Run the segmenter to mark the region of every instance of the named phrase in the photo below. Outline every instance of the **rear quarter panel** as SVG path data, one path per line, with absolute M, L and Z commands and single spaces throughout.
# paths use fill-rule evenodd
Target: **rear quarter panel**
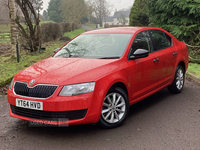
M 184 42 L 176 40 L 175 42 L 177 50 L 178 55 L 177 56 L 177 60 L 174 72 L 175 74 L 176 67 L 182 62 L 184 62 L 185 66 L 185 73 L 187 71 L 189 60 L 188 49 Z

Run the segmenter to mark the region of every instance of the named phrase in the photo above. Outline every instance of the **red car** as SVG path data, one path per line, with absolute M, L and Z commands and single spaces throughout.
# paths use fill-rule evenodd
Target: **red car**
M 83 33 L 72 40 L 61 48 L 51 57 L 41 61 L 35 64 L 15 75 L 8 91 L 8 101 L 10 104 L 9 112 L 10 116 L 29 121 L 57 125 L 67 124 L 72 125 L 93 123 L 97 123 L 106 128 L 113 128 L 122 124 L 127 116 L 129 111 L 129 106 L 141 100 L 166 87 L 173 93 L 180 93 L 183 89 L 185 77 L 185 73 L 188 67 L 188 51 L 186 46 L 183 42 L 179 41 L 169 33 L 161 28 L 149 27 L 124 27 L 120 28 L 114 28 L 95 30 Z

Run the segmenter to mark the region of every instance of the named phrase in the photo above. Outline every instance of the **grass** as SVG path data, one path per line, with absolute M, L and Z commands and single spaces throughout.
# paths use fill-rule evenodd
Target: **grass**
M 41 24 L 50 23 L 56 23 L 52 21 L 41 21 L 40 24 L 41 26 Z
M 96 24 L 85 24 L 85 26 L 95 29 L 96 29 Z M 103 29 L 105 27 L 101 27 L 98 29 Z
M 200 64 L 190 63 L 189 64 L 188 71 L 199 77 L 200 77 Z
M 9 25 L 3 24 L 1 24 L 0 27 L 0 42 L 5 43 L 10 42 L 10 25 L 8 24 Z
M 10 37 L 10 33 L 9 32 L 5 33 L 7 32 L 1 33 L 0 31 L 0 41 L 3 42 L 10 42 L 11 41 Z
M 0 73 L 1 71 L 0 78 L 0 87 L 5 85 L 5 84 L 9 83 L 13 76 L 20 71 L 30 66 L 35 63 L 40 61 L 53 55 L 53 50 L 65 44 L 62 42 L 57 41 L 55 42 L 51 42 L 45 43 L 49 46 L 46 46 L 46 50 L 40 53 L 39 52 L 35 53 L 28 53 L 21 56 L 19 64 L 18 62 L 17 64 L 16 59 L 9 57 L 0 57 L 0 62 L 4 62 L 2 63 L 0 63 Z
M 52 56 L 55 49 L 63 46 L 64 44 L 63 42 L 57 41 L 51 41 L 53 42 L 48 42 L 43 45 L 43 47 L 47 47 L 45 48 L 47 49 L 41 52 L 33 53 L 24 52 L 23 50 L 21 53 L 20 61 L 21 62 L 17 63 L 16 58 L 0 56 L 0 87 L 4 86 L 5 85 L 10 82 L 14 75 L 24 69 L 44 59 Z M 66 33 L 66 35 L 70 35 L 70 38 L 72 38 L 85 31 L 84 29 L 79 29 L 69 33 Z M 22 52 L 25 53 L 23 55 L 22 53 Z
M 82 29 L 73 30 L 75 31 L 68 32 L 64 34 L 64 37 L 70 37 L 68 38 L 72 39 L 78 35 L 86 31 L 84 30 L 86 29 L 80 28 Z

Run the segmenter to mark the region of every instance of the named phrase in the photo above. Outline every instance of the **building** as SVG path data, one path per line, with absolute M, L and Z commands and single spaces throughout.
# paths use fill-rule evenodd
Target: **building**
M 130 11 L 116 11 L 114 14 L 114 16 L 108 17 L 103 18 L 103 28 L 105 24 L 110 25 L 129 25 L 130 18 L 129 20 Z

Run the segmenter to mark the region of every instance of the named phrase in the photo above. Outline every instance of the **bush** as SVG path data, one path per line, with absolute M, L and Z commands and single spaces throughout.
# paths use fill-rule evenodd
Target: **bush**
M 41 24 L 41 30 L 40 28 L 41 38 L 42 42 L 46 42 L 53 41 L 57 39 L 62 37 L 64 34 L 64 33 L 73 31 L 82 27 L 78 24 L 72 23 L 54 23 L 50 22 L 50 23 Z
M 63 35 L 65 32 L 70 32 L 71 30 L 70 24 L 68 23 L 59 23 L 60 28 Z
M 69 23 L 71 24 L 71 28 L 72 30 L 70 31 L 74 31 L 75 29 L 75 24 L 73 23 Z
M 49 23 L 45 24 L 42 24 L 40 29 L 41 37 L 42 42 L 46 42 L 55 40 L 60 37 L 62 36 L 62 31 L 61 31 L 58 23 Z

